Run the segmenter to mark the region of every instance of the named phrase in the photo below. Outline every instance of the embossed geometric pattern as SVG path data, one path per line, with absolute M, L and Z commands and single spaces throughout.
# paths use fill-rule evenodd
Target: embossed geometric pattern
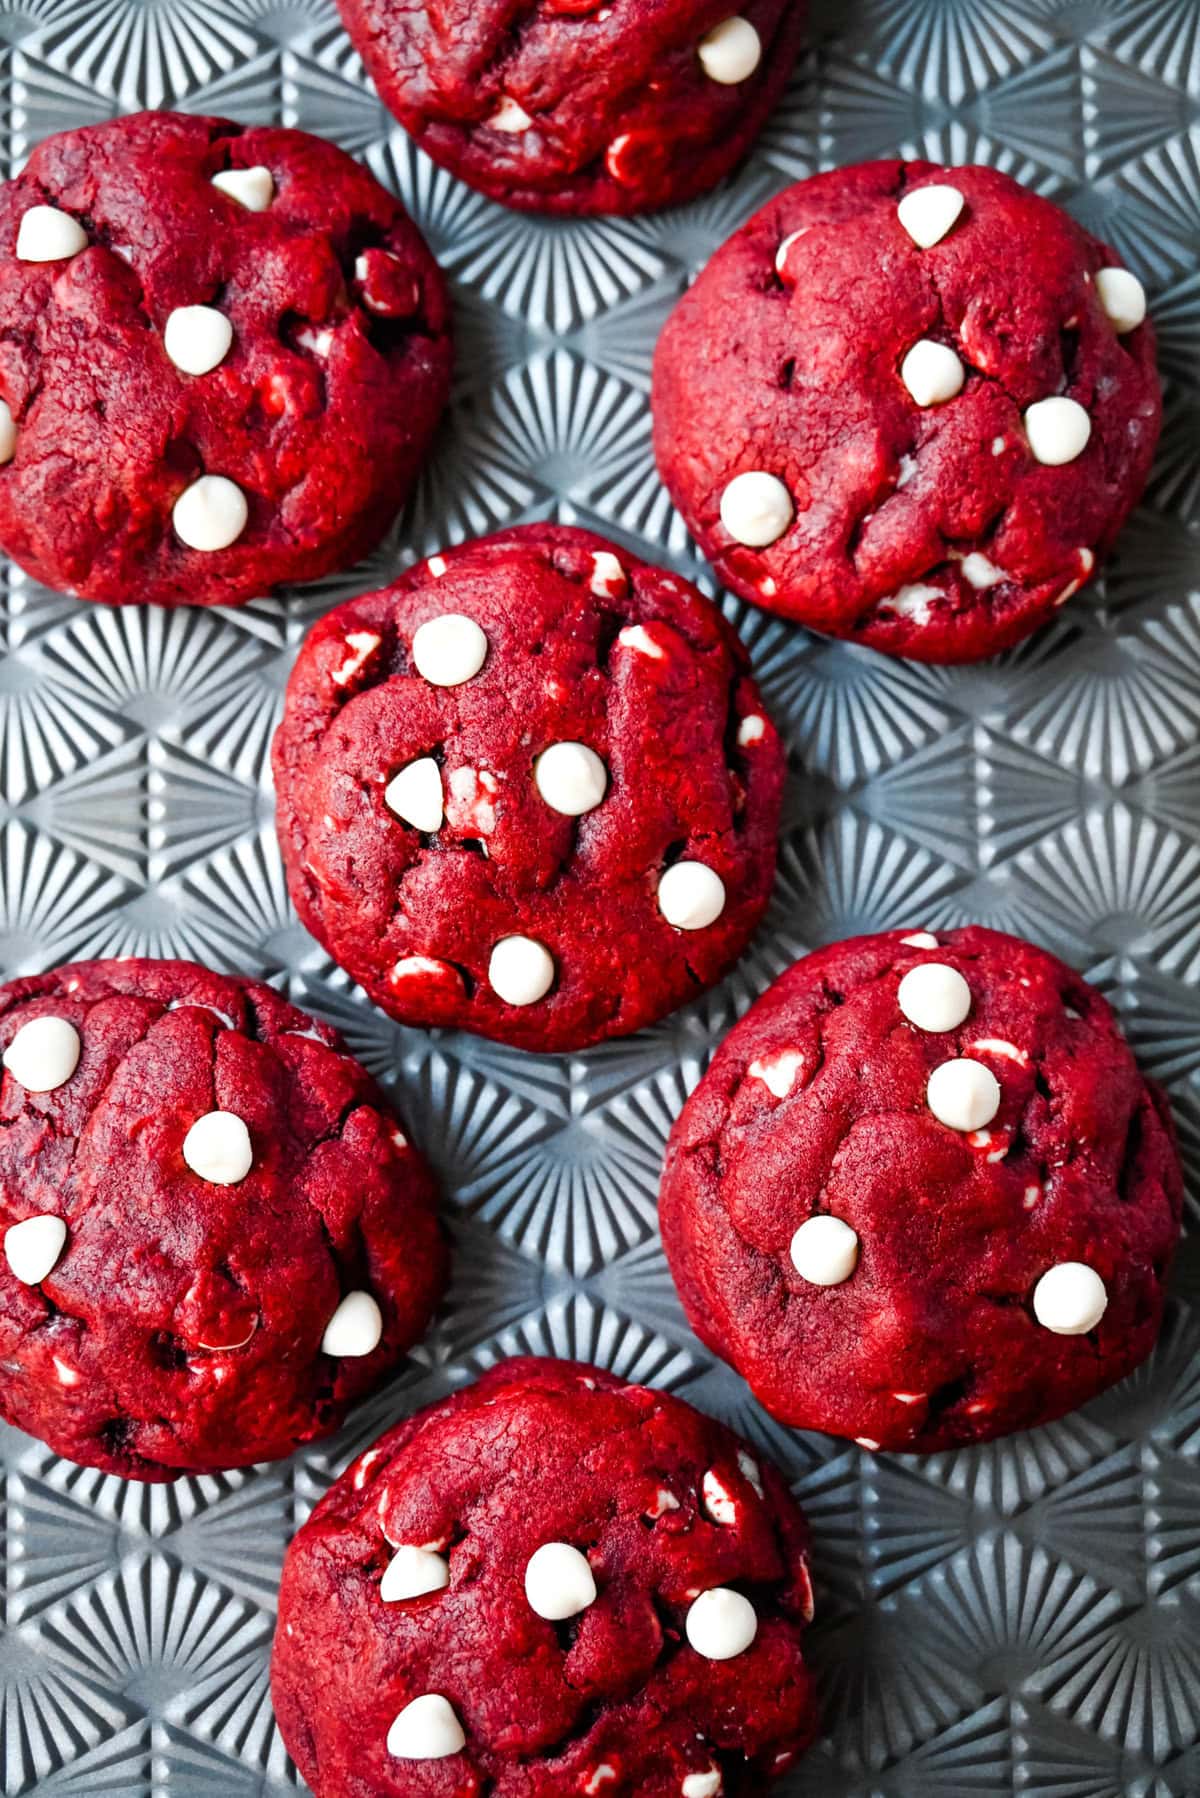
M 648 219 L 550 222 L 511 215 L 434 169 L 380 108 L 327 0 L 0 0 L 0 130 L 6 171 L 47 131 L 152 103 L 280 121 L 328 134 L 403 195 L 452 277 L 460 346 L 452 412 L 410 510 L 367 565 L 302 592 L 228 613 L 103 612 L 43 591 L 16 570 L 0 569 L 0 967 L 7 976 L 82 954 L 176 953 L 259 974 L 340 1027 L 363 1060 L 394 1088 L 445 1180 L 458 1260 L 445 1313 L 397 1379 L 356 1411 L 341 1437 L 281 1465 L 149 1490 L 68 1466 L 16 1431 L 0 1431 L 0 1791 L 68 1798 L 281 1798 L 300 1789 L 271 1718 L 267 1672 L 278 1569 L 287 1540 L 347 1460 L 389 1422 L 515 1352 L 580 1355 L 679 1392 L 744 1429 L 786 1469 L 816 1531 L 818 1607 L 811 1643 L 824 1697 L 824 1738 L 781 1790 L 814 1798 L 1195 1798 L 1200 1791 L 1200 1269 L 1186 1249 L 1167 1326 L 1151 1363 L 1083 1413 L 1020 1439 L 923 1459 L 882 1456 L 776 1426 L 687 1330 L 658 1242 L 654 1195 L 666 1131 L 721 1035 L 788 960 L 819 942 L 858 930 L 982 920 L 1032 935 L 1067 957 L 1113 999 L 1146 1063 L 1173 1091 L 1194 1208 L 1200 1172 L 1200 16 L 1196 0 L 815 0 L 812 43 L 755 154 L 733 182 L 690 207 Z M 1111 238 L 1147 281 L 1161 331 L 1168 423 L 1150 491 L 1101 582 L 1030 643 L 978 669 L 908 667 L 817 639 L 720 596 L 746 638 L 790 749 L 791 771 L 778 883 L 767 925 L 725 987 L 637 1038 L 557 1060 L 398 1027 L 369 1007 L 293 918 L 273 837 L 268 745 L 290 663 L 310 619 L 444 543 L 523 519 L 586 522 L 714 587 L 653 472 L 647 403 L 652 342 L 676 297 L 723 238 L 777 188 L 822 166 L 894 152 L 1001 164 Z

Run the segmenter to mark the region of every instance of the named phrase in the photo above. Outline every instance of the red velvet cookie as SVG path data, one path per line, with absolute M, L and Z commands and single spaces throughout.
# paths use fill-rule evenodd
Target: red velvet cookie
M 292 1543 L 283 1572 L 272 1674 L 275 1709 L 285 1742 L 317 1798 L 621 1798 L 718 1798 L 761 1793 L 811 1739 L 815 1728 L 813 1688 L 800 1643 L 812 1610 L 805 1524 L 779 1472 L 736 1436 L 680 1400 L 576 1363 L 517 1359 L 394 1428 L 345 1472 Z
M 727 0 L 467 0 L 431 5 L 400 4 L 400 0 L 339 0 L 343 20 L 385 103 L 430 156 L 469 184 L 512 207 L 560 213 L 629 213 L 681 202 L 709 189 L 728 173 L 751 145 L 786 84 L 801 42 L 804 8 L 799 0 L 747 0 L 739 14 L 729 14 Z
M 159 1481 L 277 1458 L 337 1427 L 349 1405 L 377 1383 L 425 1329 L 444 1282 L 445 1258 L 428 1167 L 404 1137 L 378 1088 L 329 1030 L 262 985 L 176 961 L 125 959 L 74 964 L 0 987 L 0 1123 L 0 1415 L 74 1461 L 133 1479 Z
M 664 1243 L 686 1310 L 699 1335 L 743 1374 L 762 1403 L 784 1423 L 856 1438 L 866 1447 L 929 1451 L 983 1440 L 1050 1420 L 1082 1404 L 1133 1369 L 1150 1352 L 1162 1317 L 1166 1277 L 1181 1225 L 1181 1177 L 1165 1095 L 1142 1078 L 1104 998 L 1053 956 L 1020 940 L 975 926 L 936 934 L 895 932 L 843 942 L 802 959 L 777 981 L 730 1034 L 675 1124 L 659 1205 Z
M 574 528 L 537 525 L 515 529 L 429 559 L 387 589 L 340 606 L 310 631 L 292 675 L 273 752 L 280 838 L 293 899 L 305 925 L 379 1005 L 406 1024 L 460 1026 L 529 1050 L 574 1049 L 654 1022 L 719 979 L 739 956 L 765 909 L 772 880 L 785 759 L 737 638 L 717 609 L 690 585 Z
M 825 633 L 930 662 L 966 662 L 1004 650 L 1051 617 L 1089 578 L 1144 488 L 1160 426 L 1161 402 L 1143 290 L 1109 250 L 1053 204 L 995 169 L 879 161 L 817 176 L 780 193 L 721 249 L 677 307 L 658 342 L 653 389 L 655 443 L 661 473 L 692 532 L 724 582 L 747 599 Z
M 341 149 L 303 132 L 166 113 L 146 113 L 51 136 L 0 196 L 0 547 L 48 586 L 107 603 L 237 604 L 282 583 L 308 580 L 354 562 L 380 538 L 415 478 L 447 394 L 450 360 L 447 302 L 437 267 L 399 203 Z

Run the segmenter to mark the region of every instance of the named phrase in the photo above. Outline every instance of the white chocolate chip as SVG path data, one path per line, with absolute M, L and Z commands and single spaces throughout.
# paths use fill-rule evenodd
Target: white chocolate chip
M 494 129 L 501 132 L 515 135 L 524 133 L 533 125 L 533 119 L 521 105 L 512 96 L 503 96 L 487 122 Z
M 786 486 L 773 474 L 763 471 L 746 471 L 733 478 L 724 489 L 720 504 L 720 516 L 725 529 L 734 540 L 748 547 L 763 548 L 773 544 L 788 530 L 794 515 L 793 502 Z
M 754 25 L 746 18 L 734 15 L 713 27 L 700 41 L 698 53 L 705 75 L 720 85 L 736 85 L 748 79 L 760 65 L 762 54 L 761 38 Z
M 901 938 L 901 943 L 906 946 L 922 949 L 937 949 L 939 945 L 937 937 L 929 932 L 919 931 Z
M 176 308 L 169 315 L 164 328 L 163 341 L 167 356 L 174 365 L 188 375 L 199 376 L 211 371 L 223 361 L 232 344 L 233 332 L 229 319 L 217 309 L 203 305 L 190 305 Z
M 1024 415 L 1024 425 L 1030 450 L 1037 462 L 1048 466 L 1061 466 L 1073 462 L 1086 449 L 1091 433 L 1091 421 L 1084 407 L 1072 398 L 1055 396 L 1036 402 L 1027 409 Z
M 709 1771 L 688 1774 L 683 1780 L 681 1790 L 682 1798 L 717 1798 L 722 1791 L 722 1774 L 715 1768 Z
M 644 1513 L 649 1519 L 654 1520 L 670 1511 L 675 1511 L 681 1508 L 679 1501 L 673 1493 L 668 1489 L 661 1487 L 657 1490 L 653 1505 Z
M 914 402 L 923 407 L 941 404 L 953 398 L 961 391 L 965 378 L 964 365 L 953 349 L 931 340 L 921 339 L 908 351 L 901 365 L 901 377 Z
M 332 671 L 331 677 L 335 685 L 344 686 L 354 677 L 381 642 L 379 634 L 363 631 L 349 632 L 345 640 L 346 657 L 338 667 Z
M 722 1661 L 734 1658 L 749 1648 L 757 1635 L 757 1618 L 753 1605 L 741 1594 L 729 1588 L 718 1587 L 701 1593 L 690 1606 L 685 1625 L 688 1642 L 697 1653 L 709 1660 Z
M 42 1093 L 56 1090 L 72 1077 L 80 1059 L 81 1039 L 74 1025 L 60 1017 L 48 1015 L 35 1018 L 20 1026 L 3 1055 L 3 1065 L 19 1084 L 28 1091 Z
M 417 629 L 412 639 L 412 658 L 419 674 L 432 684 L 441 687 L 453 687 L 469 681 L 481 670 L 487 654 L 488 642 L 482 628 L 472 619 L 459 613 L 447 613 L 428 620 Z
M 58 1379 L 63 1386 L 73 1387 L 79 1384 L 81 1377 L 79 1372 L 55 1354 L 52 1358 Z
M 967 982 L 957 970 L 943 963 L 931 962 L 912 968 L 901 980 L 898 990 L 898 1003 L 903 1015 L 916 1027 L 929 1033 L 943 1033 L 956 1029 L 968 1015 L 971 1007 L 971 993 Z
M 597 1591 L 592 1571 L 585 1556 L 573 1546 L 560 1542 L 550 1542 L 538 1548 L 527 1563 L 525 1574 L 525 1592 L 530 1607 L 539 1617 L 556 1623 L 580 1614 L 596 1601 Z
M 722 914 L 726 903 L 726 889 L 719 875 L 702 863 L 685 860 L 676 863 L 664 872 L 658 884 L 657 897 L 659 909 L 665 920 L 676 929 L 696 930 L 708 927 Z
M 446 815 L 454 828 L 468 835 L 486 837 L 496 828 L 496 810 L 493 801 L 499 789 L 498 777 L 490 770 L 462 765 L 451 770 L 449 777 L 450 797 L 446 806 Z
M 1060 1335 L 1083 1335 L 1094 1329 L 1106 1312 L 1108 1297 L 1104 1283 L 1092 1268 L 1080 1262 L 1069 1261 L 1055 1265 L 1040 1277 L 1033 1293 L 1033 1309 L 1038 1322 L 1053 1333 Z
M 790 1257 L 796 1271 L 806 1282 L 823 1287 L 840 1285 L 850 1278 L 856 1269 L 859 1253 L 859 1239 L 857 1233 L 841 1219 L 825 1214 L 811 1216 L 798 1228 L 791 1239 Z
M 1015 1062 L 1026 1067 L 1030 1060 L 1028 1053 L 1005 1039 L 993 1038 L 980 1039 L 969 1045 L 971 1052 L 990 1053 Z
M 63 1219 L 47 1214 L 39 1214 L 9 1226 L 4 1237 L 4 1251 L 10 1270 L 18 1281 L 29 1286 L 37 1285 L 51 1273 L 60 1258 L 67 1239 L 67 1229 Z
M 275 195 L 275 183 L 270 170 L 260 164 L 246 168 L 232 169 L 213 175 L 212 185 L 250 212 L 263 212 L 269 207 Z
M 87 234 L 74 217 L 54 207 L 40 203 L 26 211 L 20 220 L 15 247 L 16 258 L 26 262 L 41 263 L 70 259 L 88 246 Z
M 1102 308 L 1118 334 L 1122 335 L 1137 329 L 1145 320 L 1147 309 L 1145 289 L 1140 281 L 1131 271 L 1120 268 L 1105 268 L 1098 272 L 1096 279 L 1096 289 Z
M 0 465 L 6 465 L 12 460 L 16 450 L 18 433 L 16 424 L 11 408 L 6 401 L 0 400 Z
M 326 1326 L 321 1343 L 322 1352 L 334 1358 L 360 1358 L 371 1354 L 381 1341 L 383 1330 L 382 1315 L 378 1303 L 370 1293 L 358 1289 L 343 1297 Z
M 643 625 L 625 626 L 618 634 L 616 641 L 619 646 L 641 653 L 652 659 L 661 660 L 666 658 L 666 650 L 653 639 Z
M 592 554 L 593 569 L 590 586 L 593 595 L 600 598 L 615 597 L 625 592 L 628 584 L 624 569 L 616 555 L 609 551 L 597 551 Z
M 973 552 L 961 558 L 960 565 L 963 576 L 975 590 L 985 590 L 1009 578 L 1006 572 L 991 561 L 980 552 Z
M 921 583 L 910 583 L 902 586 L 895 595 L 880 602 L 880 609 L 889 611 L 899 616 L 909 618 L 920 624 L 928 622 L 934 602 L 944 599 L 945 595 L 941 588 Z
M 736 1503 L 732 1495 L 723 1484 L 714 1469 L 708 1469 L 703 1476 L 701 1496 L 704 1509 L 713 1522 L 725 1526 L 731 1526 L 736 1523 L 737 1515 Z
M 961 191 L 949 184 L 933 183 L 907 192 L 897 205 L 897 216 L 903 228 L 918 247 L 928 249 L 940 242 L 953 228 L 963 211 L 965 200 Z
M 795 1084 L 796 1077 L 804 1062 L 803 1053 L 793 1050 L 786 1050 L 769 1059 L 759 1058 L 750 1064 L 747 1071 L 749 1077 L 760 1080 L 776 1098 L 783 1099 L 789 1095 Z
M 176 534 L 185 545 L 198 551 L 213 552 L 227 548 L 241 536 L 248 519 L 248 505 L 242 490 L 225 476 L 206 474 L 194 481 L 176 500 L 173 511 L 173 523 Z
M 450 1569 L 443 1555 L 412 1545 L 400 1545 L 396 1550 L 383 1575 L 379 1590 L 381 1601 L 390 1604 L 426 1595 L 447 1588 L 450 1582 Z
M 548 993 L 554 981 L 555 967 L 553 958 L 543 943 L 522 935 L 513 935 L 500 939 L 494 946 L 489 959 L 488 980 L 492 989 L 506 1005 L 525 1006 L 536 1003 Z
M 444 556 L 436 555 L 429 558 L 427 565 L 427 572 L 433 578 L 441 578 L 446 573 L 448 564 Z
M 757 714 L 749 714 L 740 721 L 736 740 L 739 747 L 748 747 L 762 740 L 766 731 L 766 723 L 763 717 Z
M 582 1785 L 583 1798 L 598 1798 L 604 1787 L 616 1781 L 617 1773 L 613 1766 L 606 1762 L 601 1762 Z
M 457 971 L 451 964 L 438 959 L 421 955 L 413 955 L 399 959 L 394 965 L 389 978 L 393 983 L 406 979 L 418 977 L 429 978 L 445 978 L 451 975 L 456 982 L 460 977 Z
M 609 777 L 604 762 L 590 747 L 578 742 L 560 742 L 549 746 L 535 762 L 535 781 L 540 795 L 551 809 L 566 816 L 577 817 L 595 809 L 604 800 Z
M 209 1183 L 227 1186 L 237 1184 L 249 1173 L 253 1163 L 252 1143 L 246 1124 L 238 1115 L 222 1110 L 216 1110 L 204 1115 L 194 1122 L 184 1139 L 182 1150 L 184 1161 L 195 1173 Z
M 981 1063 L 969 1058 L 957 1058 L 943 1063 L 933 1070 L 927 1085 L 927 1102 L 934 1116 L 947 1127 L 965 1133 L 981 1131 L 995 1118 L 1001 1099 L 1001 1089 L 993 1073 Z
M 783 276 L 788 254 L 793 244 L 807 234 L 809 227 L 802 227 L 790 233 L 781 241 L 776 252 L 775 261 L 776 274 Z
M 409 1760 L 441 1759 L 461 1752 L 466 1743 L 465 1733 L 455 1711 L 445 1697 L 439 1694 L 425 1694 L 413 1700 L 397 1715 L 389 1729 L 386 1740 L 387 1751 L 392 1757 Z
M 441 771 L 433 757 L 422 757 L 408 764 L 393 777 L 384 790 L 384 802 L 396 816 L 419 832 L 431 834 L 439 830 L 443 822 L 444 810 Z

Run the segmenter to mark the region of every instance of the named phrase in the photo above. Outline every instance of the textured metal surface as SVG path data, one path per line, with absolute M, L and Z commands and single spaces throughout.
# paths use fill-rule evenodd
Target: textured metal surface
M 791 1794 L 1192 1798 L 1200 1791 L 1200 1282 L 1186 1269 L 1154 1364 L 1084 1413 L 1031 1437 L 925 1461 L 884 1457 L 773 1427 L 687 1332 L 656 1240 L 654 1203 L 661 1144 L 717 1037 L 779 968 L 818 941 L 872 927 L 982 920 L 1028 934 L 1062 953 L 1111 995 L 1149 1067 L 1172 1088 L 1193 1187 L 1200 1144 L 1200 275 L 1200 4 L 1186 0 L 825 0 L 812 49 L 753 161 L 733 185 L 685 211 L 643 221 L 548 225 L 508 215 L 431 168 L 388 121 L 323 0 L 0 0 L 2 139 L 11 167 L 48 131 L 149 103 L 281 120 L 333 136 L 400 190 L 455 280 L 461 355 L 454 410 L 416 504 L 386 554 L 321 590 L 227 614 L 106 613 L 51 595 L 9 570 L 0 593 L 0 959 L 9 974 L 87 953 L 166 952 L 260 973 L 342 1028 L 365 1061 L 397 1087 L 445 1179 L 459 1257 L 450 1306 L 411 1372 L 356 1415 L 342 1438 L 285 1466 L 149 1490 L 71 1468 L 16 1432 L 0 1432 L 3 1509 L 0 1783 L 4 1792 L 262 1798 L 297 1788 L 273 1724 L 266 1681 L 275 1585 L 285 1541 L 336 1472 L 388 1420 L 515 1350 L 579 1354 L 672 1389 L 738 1423 L 784 1464 L 815 1525 L 821 1588 L 812 1648 L 824 1686 L 828 1735 L 784 1789 Z M 817 167 L 895 151 L 1000 162 L 1112 238 L 1151 286 L 1168 389 L 1166 434 L 1151 489 L 1104 581 L 1019 652 L 974 671 L 905 667 L 817 640 L 733 605 L 791 748 L 792 775 L 778 888 L 768 927 L 727 987 L 652 1032 L 571 1060 L 536 1059 L 478 1042 L 402 1031 L 364 1005 L 293 921 L 273 839 L 266 751 L 283 681 L 308 619 L 445 541 L 523 518 L 581 519 L 691 574 L 702 572 L 652 470 L 646 401 L 651 345 L 674 297 L 710 251 L 772 189 Z

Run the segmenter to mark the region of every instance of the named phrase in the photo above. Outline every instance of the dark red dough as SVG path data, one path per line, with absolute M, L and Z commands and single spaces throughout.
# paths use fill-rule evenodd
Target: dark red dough
M 1181 1178 L 1165 1095 L 1143 1080 L 1104 998 L 1056 958 L 1016 938 L 974 927 L 939 933 L 936 951 L 906 946 L 900 931 L 843 942 L 804 958 L 783 974 L 728 1036 L 672 1133 L 659 1203 L 663 1240 L 685 1308 L 698 1335 L 742 1373 L 766 1408 L 784 1422 L 895 1449 L 932 1450 L 976 1442 L 1048 1421 L 1086 1402 L 1135 1367 L 1150 1352 L 1161 1321 L 1167 1273 L 1181 1224 Z M 970 1054 L 997 1075 L 1003 1098 L 988 1141 L 961 1135 L 936 1121 L 924 1090 L 934 1066 Z M 1049 1266 L 1084 1261 L 1105 1281 L 1109 1305 L 1098 1327 L 1086 1336 L 1057 1336 L 1036 1321 L 1030 1300 Z M 958 1031 L 932 1036 L 908 1023 L 897 1005 L 898 980 L 913 966 L 933 960 L 956 967 L 972 987 L 972 1010 Z M 845 1284 L 820 1289 L 795 1273 L 788 1250 L 795 1229 L 817 1211 L 841 1217 L 860 1237 L 859 1267 Z M 779 1100 L 750 1069 L 790 1049 L 803 1056 L 791 1094 Z M 998 1038 L 1029 1054 L 1027 1067 L 973 1043 Z
M 747 0 L 738 10 L 758 31 L 763 51 L 757 69 L 742 83 L 721 86 L 704 72 L 696 48 L 709 31 L 732 15 L 729 0 L 464 0 L 412 6 L 397 0 L 338 0 L 343 20 L 385 103 L 428 155 L 472 186 L 514 208 L 570 214 L 630 213 L 679 203 L 713 187 L 747 152 L 786 85 L 802 41 L 805 8 L 799 0 Z M 520 134 L 499 130 L 489 123 L 504 98 L 517 101 L 534 124 Z
M 778 1471 L 727 1429 L 665 1393 L 631 1386 L 598 1369 L 569 1362 L 516 1359 L 395 1428 L 346 1471 L 290 1546 L 283 1573 L 272 1674 L 275 1709 L 285 1743 L 318 1798 L 671 1798 L 679 1798 L 686 1776 L 720 1768 L 724 1798 L 755 1795 L 807 1745 L 816 1730 L 813 1690 L 800 1643 L 812 1611 L 807 1528 Z M 593 1605 L 565 1625 L 543 1621 L 526 1601 L 523 1574 L 532 1552 L 553 1540 L 587 1552 L 599 1593 Z M 759 1628 L 751 1647 L 724 1663 L 704 1659 L 683 1638 L 684 1619 L 697 1591 L 731 1585 L 752 1598 Z M 398 1711 L 425 1693 L 439 1693 L 453 1705 L 468 1737 L 465 1750 L 440 1760 L 400 1761 L 386 1751 L 387 1732 Z M 420 1598 L 385 1604 L 377 1591 L 393 1545 L 449 1546 L 450 1587 Z M 730 1522 L 716 1523 L 701 1503 L 702 1480 L 714 1469 L 734 1508 Z
M 685 581 L 639 561 L 587 532 L 537 524 L 460 547 L 410 571 L 389 589 L 344 604 L 313 627 L 296 662 L 273 752 L 280 838 L 293 900 L 306 926 L 379 1005 L 406 1024 L 460 1026 L 524 1048 L 549 1051 L 580 1047 L 654 1022 L 719 979 L 739 956 L 763 913 L 771 888 L 784 768 L 783 746 L 765 713 L 742 646 L 716 608 Z M 473 617 L 489 640 L 487 659 L 477 677 L 453 689 L 434 688 L 411 668 L 410 644 L 420 624 L 454 611 Z M 550 810 L 534 784 L 534 762 L 557 741 L 583 741 L 609 768 L 609 789 L 599 808 L 577 819 Z M 702 860 L 724 880 L 728 903 L 715 924 L 687 932 L 670 927 L 657 908 L 657 881 L 668 862 Z M 514 933 L 543 942 L 555 959 L 558 977 L 546 998 L 521 1008 L 502 1002 L 487 983 L 491 949 Z M 383 800 L 386 783 L 408 762 L 439 757 L 448 818 L 437 835 L 426 838 L 394 816 Z M 590 591 L 595 554 L 618 555 L 627 590 L 606 598 Z M 618 644 L 623 626 L 649 625 L 661 659 Z M 750 714 L 763 719 L 763 734 L 752 745 L 738 745 L 739 721 Z M 418 956 L 441 965 L 392 980 L 396 964 Z M 375 644 L 349 678 L 357 653 L 351 640 Z M 466 771 L 485 772 L 496 790 L 486 794 Z M 456 781 L 468 786 L 465 799 L 450 797 Z
M 447 303 L 440 273 L 401 205 L 344 151 L 304 132 L 166 113 L 145 113 L 53 136 L 36 148 L 22 175 L 0 188 L 0 394 L 17 417 L 16 457 L 0 471 L 0 546 L 37 579 L 55 588 L 106 603 L 237 604 L 282 583 L 308 580 L 353 563 L 379 539 L 414 481 L 446 397 L 451 359 Z M 249 519 L 241 538 L 223 551 L 187 549 L 171 527 L 175 499 L 202 472 L 230 477 L 248 497 Z M 234 324 L 233 346 L 218 368 L 199 377 L 181 373 L 164 353 L 162 332 L 172 309 L 212 304 Z M 85 226 L 91 245 L 68 261 L 31 265 L 13 254 L 20 218 L 39 202 L 65 210 Z M 266 211 L 255 214 L 210 184 L 214 173 L 262 164 L 273 172 L 277 194 Z M 327 330 L 333 338 L 324 354 L 313 342 Z
M 669 319 L 656 352 L 653 392 L 655 442 L 660 472 L 698 542 L 724 582 L 748 600 L 832 635 L 929 662 L 967 662 L 999 652 L 1043 624 L 1089 574 L 1084 549 L 1100 562 L 1145 486 L 1162 414 L 1150 325 L 1119 338 L 1096 297 L 1094 272 L 1120 259 L 1055 206 L 995 169 L 877 161 L 813 177 L 778 195 L 719 251 Z M 735 542 L 719 518 L 722 492 L 733 477 L 752 468 L 774 473 L 790 489 L 796 516 L 782 539 L 760 551 Z M 1028 451 L 1021 417 L 1029 404 L 1061 393 L 1080 401 L 1092 416 L 1092 439 L 1076 461 L 1061 467 L 1039 466 Z M 954 347 L 968 371 L 959 397 L 921 409 L 898 373 L 909 348 L 923 337 Z M 899 222 L 896 205 L 907 190 L 945 181 L 967 198 L 961 220 L 938 245 L 920 250 Z M 1011 578 L 978 591 L 963 575 L 961 557 L 980 552 Z M 927 617 L 888 609 L 903 587 L 938 588 Z M 804 231 L 776 273 L 776 250 L 795 231 Z
M 444 1282 L 445 1256 L 428 1166 L 404 1138 L 381 1092 L 332 1031 L 289 1004 L 269 987 L 183 962 L 127 959 L 77 963 L 0 987 L 0 1050 L 32 1018 L 48 1013 L 71 1021 L 83 1039 L 80 1063 L 68 1083 L 47 1094 L 28 1092 L 6 1070 L 0 1095 L 0 1229 L 38 1213 L 53 1213 L 68 1224 L 67 1243 L 55 1268 L 38 1287 L 21 1284 L 0 1255 L 0 1414 L 71 1460 L 131 1479 L 160 1481 L 278 1458 L 338 1427 L 350 1405 L 378 1382 L 424 1331 Z M 213 1109 L 233 1111 L 249 1126 L 254 1154 L 252 1170 L 237 1186 L 211 1185 L 185 1165 L 181 1145 L 192 1122 Z M 383 1312 L 383 1340 L 367 1357 L 334 1360 L 320 1351 L 325 1326 L 346 1292 L 371 1291 Z M 210 1353 L 200 1343 L 236 1343 L 253 1330 L 243 1347 Z

